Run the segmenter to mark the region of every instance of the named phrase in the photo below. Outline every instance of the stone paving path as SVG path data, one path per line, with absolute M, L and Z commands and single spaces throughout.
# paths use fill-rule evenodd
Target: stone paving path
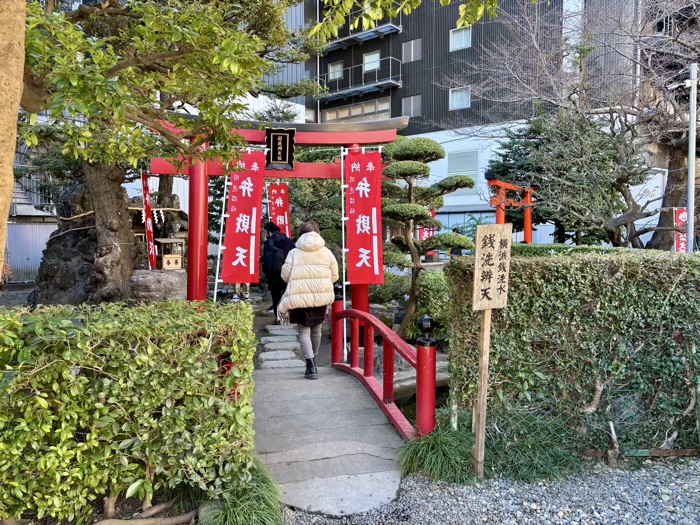
M 400 481 L 400 471 L 395 454 L 403 442 L 369 394 L 355 378 L 329 367 L 318 367 L 319 380 L 304 379 L 305 363 L 301 356 L 295 327 L 269 325 L 259 332 L 260 345 L 255 373 L 256 391 L 254 398 L 256 441 L 256 450 L 281 488 L 283 502 L 293 508 L 335 516 L 365 512 L 396 499 Z

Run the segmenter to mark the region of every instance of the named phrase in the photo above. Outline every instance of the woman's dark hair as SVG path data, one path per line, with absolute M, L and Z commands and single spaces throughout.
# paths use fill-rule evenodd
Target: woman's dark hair
M 314 232 L 320 234 L 320 230 L 319 226 L 317 222 L 313 220 L 308 220 L 302 224 L 299 231 L 299 235 L 302 235 L 306 233 Z
M 279 227 L 275 224 L 273 222 L 269 222 L 264 225 L 264 229 L 272 234 L 276 232 L 281 231 Z

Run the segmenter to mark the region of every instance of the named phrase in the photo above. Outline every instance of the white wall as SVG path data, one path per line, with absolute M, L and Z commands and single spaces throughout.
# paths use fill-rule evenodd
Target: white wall
M 487 169 L 489 161 L 494 157 L 500 141 L 504 139 L 504 125 L 495 125 L 491 126 L 475 127 L 460 131 L 448 130 L 414 135 L 410 138 L 422 137 L 429 138 L 441 144 L 448 154 L 446 158 L 430 164 L 431 172 L 429 183 L 433 184 L 448 176 L 448 160 L 450 153 L 457 152 L 476 151 L 478 155 L 478 171 L 475 178 L 476 187 L 470 195 L 453 196 L 449 195 L 445 196 L 445 206 L 464 205 L 473 205 L 480 204 L 488 207 L 489 193 L 488 186 L 484 174 Z

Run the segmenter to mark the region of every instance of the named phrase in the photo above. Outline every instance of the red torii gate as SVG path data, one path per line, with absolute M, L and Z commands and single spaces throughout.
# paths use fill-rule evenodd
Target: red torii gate
M 151 162 L 150 175 L 189 175 L 189 209 L 187 297 L 189 301 L 202 301 L 207 299 L 208 285 L 207 279 L 208 271 L 208 176 L 223 176 L 225 171 L 221 161 L 189 161 L 181 169 L 171 163 L 172 159 L 154 158 Z M 406 127 L 410 121 L 407 116 L 387 120 L 361 123 L 333 124 L 270 123 L 269 128 L 296 129 L 295 144 L 301 146 L 335 146 L 356 149 L 366 146 L 390 143 L 396 141 L 397 131 Z M 341 164 L 296 163 L 295 171 L 279 170 L 262 170 L 265 178 L 304 178 L 341 179 Z M 240 129 L 231 130 L 250 144 L 266 144 L 266 129 L 258 129 L 259 123 L 242 120 Z M 353 309 L 369 312 L 368 284 L 351 285 Z
M 528 244 L 532 244 L 533 220 L 532 214 L 533 202 L 533 191 L 531 187 L 526 187 L 514 185 L 498 179 L 491 177 L 487 173 L 488 186 L 496 189 L 496 195 L 490 199 L 490 204 L 496 207 L 496 224 L 505 224 L 506 220 L 506 207 L 523 207 L 524 217 L 524 241 Z M 512 191 L 524 194 L 522 200 L 507 199 L 506 195 L 506 191 Z

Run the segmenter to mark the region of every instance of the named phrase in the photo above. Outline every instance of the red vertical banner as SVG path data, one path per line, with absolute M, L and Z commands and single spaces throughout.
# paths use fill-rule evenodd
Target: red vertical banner
M 144 207 L 144 219 L 149 265 L 149 269 L 156 269 L 157 265 L 156 248 L 154 239 L 153 216 L 152 206 L 150 198 L 150 190 L 148 182 L 149 177 L 147 173 L 143 171 L 142 176 L 143 197 Z
M 290 214 L 289 195 L 289 189 L 287 184 L 271 184 L 268 186 L 269 198 L 269 216 L 271 221 L 279 227 L 286 236 L 291 238 Z
M 687 208 L 674 208 L 674 226 L 686 230 L 681 232 L 677 231 L 675 233 L 675 252 L 680 253 L 687 253 L 688 247 L 687 229 L 688 223 L 688 212 Z
M 227 207 L 226 229 L 224 239 L 225 246 L 221 279 L 226 283 L 242 284 L 247 283 L 257 283 L 259 279 L 259 263 L 260 241 L 259 237 L 262 214 L 262 199 L 264 182 L 262 172 L 265 165 L 265 153 L 261 152 L 245 153 L 239 164 L 239 171 L 233 173 L 230 177 L 229 197 Z
M 382 161 L 380 152 L 364 153 L 353 151 L 348 153 L 345 163 L 346 190 L 347 242 L 348 279 L 351 284 L 382 284 L 384 280 L 384 270 L 382 244 L 381 197 L 381 181 Z

